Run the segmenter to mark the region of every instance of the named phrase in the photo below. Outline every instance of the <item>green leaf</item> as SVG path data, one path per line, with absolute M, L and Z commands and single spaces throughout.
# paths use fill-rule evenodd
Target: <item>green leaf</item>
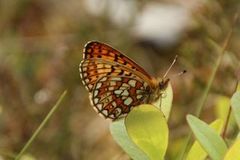
M 151 104 L 161 109 L 167 120 L 168 120 L 170 113 L 172 105 L 173 96 L 173 92 L 171 84 L 169 83 L 166 89 L 163 93 L 162 97 L 161 97 L 155 102 Z
M 233 113 L 239 127 L 240 129 L 240 91 L 238 91 L 234 93 L 231 99 L 231 106 L 233 110 Z
M 168 144 L 168 132 L 169 134 L 167 123 L 163 113 L 157 108 L 152 105 L 146 104 L 145 104 L 134 108 L 128 115 L 126 118 L 125 123 L 127 130 L 128 134 L 131 138 L 134 143 L 142 150 L 146 153 L 151 160 L 162 160 L 164 157 Z
M 120 119 L 122 120 L 115 121 L 110 124 L 110 131 L 114 139 L 122 148 L 132 159 L 137 160 L 149 160 L 149 159 L 145 153 L 137 147 L 135 143 L 133 143 L 127 133 L 127 131 L 124 123 L 124 119 Z
M 230 105 L 230 101 L 229 97 L 223 96 L 218 96 L 216 100 L 216 103 L 214 108 L 217 119 L 218 118 L 223 119 L 221 120 L 226 121 L 227 117 L 228 117 L 228 113 Z
M 191 115 L 188 115 L 187 118 L 188 123 L 190 126 L 195 136 L 200 144 L 208 154 L 213 160 L 218 160 L 223 159 L 224 156 L 227 150 L 227 147 L 225 143 L 221 137 L 217 133 L 214 129 L 210 128 L 207 124 L 196 117 Z
M 198 141 L 195 141 L 190 150 L 187 156 L 186 160 L 204 160 L 207 156 L 208 154 L 206 152 L 199 143 Z M 215 121 L 211 123 L 210 127 L 212 128 L 220 135 L 221 132 L 223 127 L 223 121 L 222 119 L 219 119 L 215 120 Z
M 224 160 L 240 160 L 240 139 L 237 139 L 235 143 L 233 145 L 228 151 L 225 156 Z

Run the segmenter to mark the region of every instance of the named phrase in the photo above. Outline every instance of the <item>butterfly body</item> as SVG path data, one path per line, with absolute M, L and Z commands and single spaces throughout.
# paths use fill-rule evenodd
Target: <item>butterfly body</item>
M 118 119 L 127 115 L 133 107 L 145 103 L 150 103 L 155 101 L 161 96 L 167 85 L 169 80 L 160 80 L 155 78 L 151 76 L 142 68 L 129 58 L 123 54 L 109 46 L 99 42 L 93 41 L 86 44 L 83 53 L 83 59 L 79 66 L 80 74 L 82 81 L 86 88 L 89 92 L 90 101 L 96 111 L 101 115 L 106 118 L 114 120 Z

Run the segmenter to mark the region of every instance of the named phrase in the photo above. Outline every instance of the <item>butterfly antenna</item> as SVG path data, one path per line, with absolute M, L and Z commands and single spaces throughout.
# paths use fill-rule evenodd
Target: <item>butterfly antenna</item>
M 163 77 L 163 79 L 165 79 L 171 69 L 176 62 L 178 57 L 178 55 L 176 55 L 173 61 L 165 73 Z

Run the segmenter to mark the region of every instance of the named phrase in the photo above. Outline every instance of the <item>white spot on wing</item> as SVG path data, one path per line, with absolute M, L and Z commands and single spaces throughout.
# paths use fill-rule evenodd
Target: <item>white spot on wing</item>
M 96 104 L 100 101 L 99 100 L 98 98 L 94 98 L 94 104 Z
M 94 97 L 96 97 L 97 96 L 99 91 L 98 90 L 94 90 Z
M 102 85 L 102 83 L 97 83 L 96 88 L 97 89 L 99 89 Z
M 125 100 L 124 101 L 125 106 L 126 105 L 130 105 L 132 102 L 133 101 L 131 97 L 129 97 Z
M 96 107 L 100 110 L 102 110 L 103 106 L 102 104 L 97 104 Z
M 133 87 L 137 86 L 136 85 L 136 80 L 131 80 L 127 83 Z
M 116 90 L 113 92 L 117 95 L 120 95 L 122 92 L 122 90 Z
M 123 82 L 122 87 L 128 87 L 130 86 L 126 83 L 124 83 Z
M 115 81 L 122 81 L 122 78 L 118 77 L 114 77 L 110 80 Z
M 115 101 L 113 101 L 112 104 L 113 107 L 117 107 L 117 105 Z
M 107 80 L 107 77 L 104 77 L 100 80 L 103 82 Z
M 135 98 L 140 99 L 144 96 L 142 95 L 136 95 L 138 96 Z
M 120 95 L 125 96 L 129 96 L 129 92 L 127 90 L 123 90 L 125 91 Z
M 113 115 L 115 114 L 111 114 L 110 116 L 109 114 L 109 118 L 113 119 L 117 118 Z
M 106 110 L 102 110 L 101 113 L 106 116 L 108 116 L 108 111 Z
M 114 81 L 110 81 L 110 86 L 115 86 L 116 84 L 116 82 Z

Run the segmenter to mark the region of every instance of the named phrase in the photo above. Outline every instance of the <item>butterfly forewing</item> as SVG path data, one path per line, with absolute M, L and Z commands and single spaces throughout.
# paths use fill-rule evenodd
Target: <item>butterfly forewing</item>
M 114 120 L 124 116 L 131 110 L 131 108 L 147 101 L 151 92 L 152 87 L 155 85 L 153 79 L 144 69 L 139 66 L 133 61 L 118 51 L 107 45 L 99 42 L 90 42 L 86 44 L 83 55 L 83 59 L 79 67 L 80 73 L 83 83 L 89 92 L 90 96 L 90 100 L 96 111 L 106 118 L 112 119 Z
M 131 76 L 132 74 L 126 67 L 122 66 L 117 63 L 114 62 L 114 63 L 101 59 L 97 58 L 99 59 L 87 59 L 82 61 L 80 67 L 80 74 L 82 78 L 84 84 L 89 91 L 92 91 L 94 85 L 98 79 L 104 76 L 110 75 L 119 76 L 123 75 L 127 76 Z
M 136 70 L 140 72 L 145 76 L 150 79 L 152 78 L 143 68 L 138 65 L 132 60 L 115 49 L 105 44 L 99 42 L 93 41 L 86 44 L 83 55 L 83 59 L 87 59 L 100 58 L 107 61 L 112 62 L 116 62 L 125 66 L 129 68 L 130 69 Z

